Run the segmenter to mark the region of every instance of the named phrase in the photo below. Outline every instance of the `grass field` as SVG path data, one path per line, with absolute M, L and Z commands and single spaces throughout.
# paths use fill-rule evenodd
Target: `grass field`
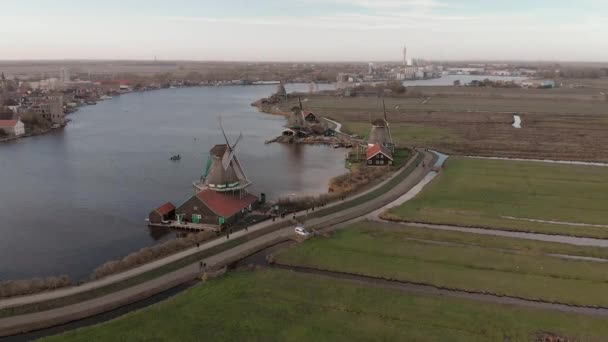
M 390 211 L 391 215 L 404 220 L 430 223 L 475 226 L 512 230 L 592 237 L 608 238 L 608 228 L 532 222 L 520 219 L 527 219 L 600 225 L 608 225 L 608 217 L 605 212 L 608 207 L 608 167 L 602 167 L 496 160 L 487 160 L 455 157 L 448 160 L 447 165 L 438 178 L 413 200 Z
M 448 128 L 442 128 L 430 126 L 418 125 L 410 125 L 398 123 L 395 123 L 390 125 L 391 134 L 396 144 L 401 145 L 412 145 L 411 142 L 418 142 L 418 146 L 426 146 L 435 142 L 452 143 L 462 140 L 459 136 Z M 356 134 L 366 140 L 371 128 L 370 123 L 348 123 L 344 125 L 344 130 L 352 134 Z
M 393 97 L 384 98 L 389 118 L 397 144 L 409 146 L 424 146 L 452 154 L 568 160 L 601 161 L 608 162 L 608 149 L 604 148 L 608 143 L 608 102 L 593 98 L 600 92 L 592 93 L 588 90 L 572 89 L 559 89 L 548 91 L 517 89 L 480 89 L 445 87 L 419 87 L 432 98 L 426 102 L 427 96 L 413 98 Z M 375 97 L 343 97 L 306 95 L 305 108 L 343 123 L 346 130 L 362 135 L 367 135 L 370 119 L 383 118 L 382 99 Z M 513 113 L 518 113 L 523 121 L 521 130 L 512 127 Z M 297 99 L 280 104 L 285 111 L 297 104 Z
M 367 340 L 408 341 L 536 341 L 538 332 L 550 332 L 581 341 L 601 341 L 608 333 L 607 319 L 439 297 L 406 294 L 398 291 L 355 284 L 347 281 L 277 270 L 259 270 L 254 272 L 237 272 L 197 287 L 164 302 L 106 323 L 46 339 L 50 341 L 140 341 L 144 340 L 169 341 L 340 341 Z
M 316 238 L 275 256 L 275 260 L 281 264 L 296 265 L 426 284 L 447 288 L 504 295 L 529 299 L 580 305 L 608 307 L 608 264 L 599 262 L 571 260 L 537 254 L 517 253 L 479 246 L 468 246 L 431 243 L 414 239 L 402 229 L 392 229 L 373 224 L 338 231 L 332 238 Z

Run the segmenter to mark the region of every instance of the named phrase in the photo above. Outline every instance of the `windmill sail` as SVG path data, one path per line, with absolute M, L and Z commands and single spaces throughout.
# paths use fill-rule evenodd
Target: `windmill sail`
M 225 170 L 230 166 L 230 164 L 233 160 L 236 154 L 236 147 L 242 138 L 242 132 L 237 139 L 233 146 L 230 146 L 230 144 L 228 144 L 227 157 L 222 159 L 222 164 Z

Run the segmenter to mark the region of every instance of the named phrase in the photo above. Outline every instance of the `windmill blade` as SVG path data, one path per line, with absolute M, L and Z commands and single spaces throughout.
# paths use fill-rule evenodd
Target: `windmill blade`
M 222 123 L 221 116 L 218 117 L 220 128 L 225 139 L 227 145 L 230 150 L 230 144 L 227 137 L 224 129 Z
M 383 106 L 384 118 L 385 121 L 388 122 L 387 119 L 387 115 L 385 103 L 384 98 L 382 101 Z
M 232 150 L 236 150 L 235 149 L 237 145 L 243 138 L 242 132 L 240 132 L 240 133 L 232 147 Z
M 222 166 L 223 166 L 226 171 L 235 157 L 236 153 L 236 147 L 238 143 L 242 140 L 242 133 L 241 133 L 232 147 L 229 146 L 229 153 L 227 157 L 222 159 Z

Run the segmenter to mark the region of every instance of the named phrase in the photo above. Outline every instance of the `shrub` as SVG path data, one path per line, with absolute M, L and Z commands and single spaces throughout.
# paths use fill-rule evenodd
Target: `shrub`
M 194 246 L 198 243 L 208 240 L 216 236 L 215 232 L 209 231 L 205 231 L 195 234 L 190 234 L 185 237 L 171 240 L 158 245 L 143 248 L 136 252 L 130 254 L 120 260 L 109 261 L 103 264 L 94 270 L 91 276 L 92 279 L 99 279 L 114 274 L 119 273 L 178 252 Z
M 73 285 L 73 283 L 69 276 L 64 275 L 62 276 L 55 276 L 44 278 L 45 279 L 37 278 L 22 280 L 12 280 L 0 282 L 0 298 L 26 295 L 56 289 Z

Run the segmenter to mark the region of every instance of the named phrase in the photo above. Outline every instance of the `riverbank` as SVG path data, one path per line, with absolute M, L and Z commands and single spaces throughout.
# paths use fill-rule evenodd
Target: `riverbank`
M 309 229 L 318 229 L 355 219 L 384 205 L 391 202 L 414 185 L 429 171 L 434 156 L 429 154 L 424 156 L 427 167 L 423 168 L 412 159 L 410 163 L 413 167 L 406 166 L 401 171 L 382 183 L 345 201 L 336 202 L 311 213 L 307 211 L 299 212 L 294 215 L 297 220 L 305 220 Z M 143 267 L 151 271 L 160 265 L 169 265 L 170 260 L 186 262 L 177 266 L 178 271 L 173 272 L 173 267 L 164 271 L 173 273 L 156 274 L 153 281 L 148 278 L 142 279 L 155 286 L 162 283 L 173 283 L 177 280 L 182 282 L 197 276 L 201 272 L 199 261 L 205 260 L 208 267 L 215 265 L 215 260 L 222 260 L 221 256 L 216 259 L 209 259 L 210 255 L 196 258 L 196 254 L 208 248 L 207 244 L 189 250 Z M 252 227 L 246 232 L 241 231 L 228 239 L 222 239 L 214 240 L 210 243 L 236 249 L 227 249 L 226 253 L 241 253 L 247 245 L 234 244 L 241 235 L 245 237 L 259 231 L 266 234 L 250 241 L 254 246 L 263 241 L 269 241 L 281 236 L 293 236 L 292 228 L 282 228 L 281 224 L 290 223 L 290 218 L 275 224 L 271 222 Z M 9 334 L 18 331 L 26 331 L 30 323 L 24 323 L 31 320 L 37 322 L 34 326 L 40 328 L 40 318 L 45 317 L 45 313 L 35 314 L 30 311 L 19 311 L 20 315 L 0 320 L 0 333 Z M 40 294 L 32 296 L 0 301 L 0 307 L 11 308 L 27 305 L 28 310 L 37 310 L 40 304 L 33 304 L 48 301 L 49 294 Z M 117 299 L 116 295 L 112 294 L 91 302 L 67 306 L 75 310 L 87 309 L 82 313 L 90 315 L 93 311 L 93 303 L 104 304 L 99 308 L 106 311 L 110 306 L 107 302 L 111 297 Z M 46 305 L 46 315 L 60 315 L 55 317 L 74 317 L 66 315 L 65 309 L 52 309 Z M 82 292 L 86 287 L 60 290 L 54 294 L 59 294 L 63 291 Z M 46 322 L 57 324 L 57 318 L 51 319 L 47 316 Z M 127 295 L 135 290 L 127 290 L 116 292 Z M 138 287 L 138 300 L 141 293 L 148 293 Z M 107 284 L 109 277 L 100 280 Z M 124 297 L 120 297 L 120 303 L 124 304 Z M 87 287 L 94 286 L 92 282 Z M 61 302 L 55 301 L 56 305 Z
M 3 243 L 0 249 L 0 280 L 41 278 L 65 274 L 76 281 L 86 280 L 94 269 L 108 260 L 117 260 L 143 248 L 163 243 L 176 237 L 178 233 L 165 229 L 149 229 L 145 220 L 151 210 L 168 201 L 178 205 L 184 202 L 192 190 L 191 184 L 202 176 L 210 147 L 224 140 L 218 125 L 217 113 L 221 112 L 227 135 L 232 141 L 242 130 L 244 139 L 239 147 L 239 158 L 248 177 L 254 181 L 251 191 L 257 194 L 265 193 L 268 201 L 292 195 L 311 196 L 327 192 L 329 179 L 346 173 L 343 151 L 324 146 L 264 145 L 264 140 L 282 129 L 285 119 L 256 112 L 249 102 L 275 90 L 275 86 L 231 86 L 182 88 L 126 94 L 86 107 L 70 115 L 70 124 L 63 130 L 50 132 L 45 135 L 0 145 L 0 168 L 8 181 L 0 193 L 0 216 L 3 220 L 0 231 Z M 178 154 L 182 157 L 177 163 L 169 160 L 170 156 Z M 287 85 L 294 90 L 305 85 Z M 25 189 L 36 189 L 34 195 Z M 269 164 L 274 172 L 267 172 Z

